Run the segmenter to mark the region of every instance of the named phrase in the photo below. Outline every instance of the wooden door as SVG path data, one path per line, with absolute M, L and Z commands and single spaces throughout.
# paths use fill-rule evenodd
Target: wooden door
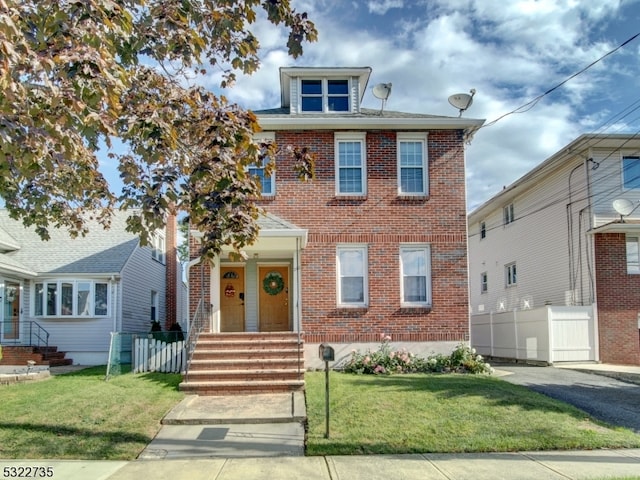
M 259 328 L 261 332 L 267 332 L 290 331 L 290 305 L 289 272 L 288 266 L 259 266 L 258 270 L 259 286 Z
M 240 266 L 234 266 L 230 267 L 220 267 L 220 328 L 221 332 L 243 332 L 245 328 L 245 320 L 244 267 Z

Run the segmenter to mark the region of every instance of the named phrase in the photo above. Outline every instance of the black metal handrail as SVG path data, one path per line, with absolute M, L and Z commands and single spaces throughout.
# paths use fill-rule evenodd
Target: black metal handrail
M 0 343 L 4 345 L 18 345 L 40 347 L 49 347 L 49 341 L 50 333 L 35 321 L 21 321 L 17 323 L 12 321 L 2 321 L 0 324 L 0 330 L 2 334 L 0 338 Z M 14 336 L 15 334 L 15 338 L 10 338 Z
M 190 325 L 186 343 L 187 353 L 187 361 L 184 376 L 186 381 L 188 381 L 188 376 L 195 348 L 200 334 L 208 324 L 208 315 L 204 306 L 203 300 L 201 298 L 197 306 Z

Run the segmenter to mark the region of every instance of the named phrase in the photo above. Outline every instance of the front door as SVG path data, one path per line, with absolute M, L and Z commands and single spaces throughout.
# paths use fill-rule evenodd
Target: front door
M 19 324 L 20 318 L 20 283 L 9 281 L 4 281 L 4 287 L 1 291 L 2 293 L 2 312 L 3 316 L 0 320 L 2 320 L 2 340 L 18 340 L 20 332 Z
M 220 271 L 220 332 L 243 332 L 245 328 L 245 320 L 244 267 L 240 266 L 221 266 Z
M 259 328 L 261 332 L 267 332 L 290 331 L 289 269 L 288 266 L 259 266 L 258 270 L 259 282 Z

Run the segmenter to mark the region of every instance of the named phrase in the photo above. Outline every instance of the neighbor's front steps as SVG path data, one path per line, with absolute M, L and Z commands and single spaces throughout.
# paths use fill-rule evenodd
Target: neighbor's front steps
M 235 333 L 201 334 L 196 345 L 190 367 L 180 386 L 180 390 L 190 394 L 205 395 L 235 395 L 265 393 L 280 393 L 304 390 L 304 348 L 296 333 L 280 332 L 278 333 Z
M 57 350 L 56 346 L 41 347 L 33 346 L 7 345 L 2 345 L 2 357 L 0 360 L 0 365 L 27 365 L 28 361 L 33 361 L 37 365 L 61 366 L 73 364 L 73 360 L 65 357 L 66 353 Z

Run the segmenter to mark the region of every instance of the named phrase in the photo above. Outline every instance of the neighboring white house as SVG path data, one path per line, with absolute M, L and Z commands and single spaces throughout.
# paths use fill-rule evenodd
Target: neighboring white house
M 471 327 L 471 344 L 484 354 L 548 362 L 598 360 L 611 363 L 640 364 L 638 321 L 640 313 L 640 263 L 639 259 L 640 211 L 634 210 L 640 201 L 640 139 L 632 135 L 608 135 L 586 134 L 581 136 L 475 210 L 468 216 L 469 240 Z M 614 207 L 615 199 L 617 208 L 627 207 L 622 216 Z
M 108 357 L 111 332 L 149 332 L 151 320 L 166 321 L 166 248 L 164 231 L 155 235 L 153 246 L 141 247 L 136 236 L 126 231 L 126 212 L 116 212 L 110 229 L 105 231 L 97 224 L 91 225 L 86 236 L 73 239 L 65 230 L 50 229 L 50 241 L 42 241 L 35 231 L 10 218 L 6 210 L 0 210 L 0 291 L 2 307 L 0 311 L 0 342 L 4 345 L 32 345 L 37 343 L 33 336 L 49 332 L 48 344 L 55 346 L 76 364 L 105 364 Z M 181 322 L 187 315 L 178 312 L 175 317 Z

